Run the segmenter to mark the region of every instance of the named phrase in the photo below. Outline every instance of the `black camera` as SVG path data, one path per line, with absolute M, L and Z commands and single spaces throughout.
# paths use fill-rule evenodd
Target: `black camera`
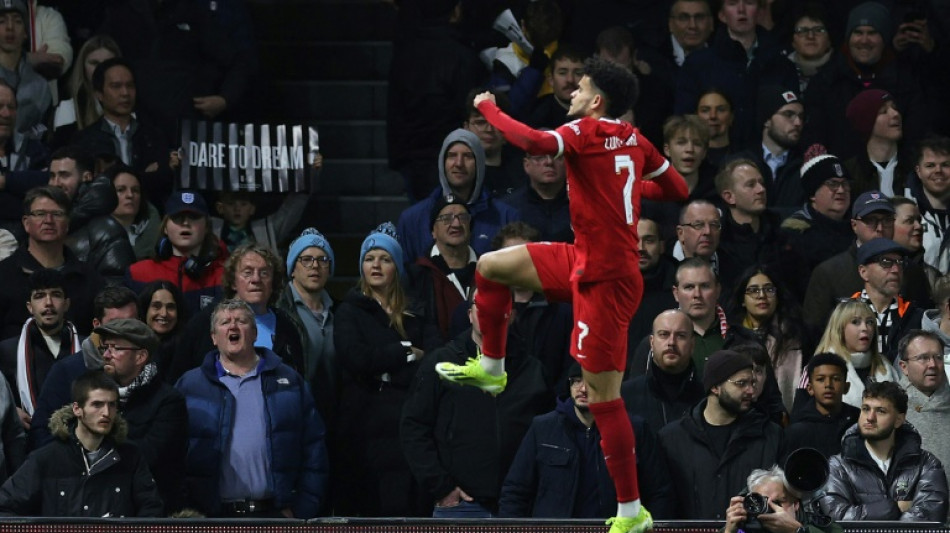
M 771 512 L 771 508 L 769 505 L 769 498 L 761 494 L 754 492 L 750 492 L 744 496 L 743 502 L 743 506 L 749 518 L 754 518 L 762 514 L 766 514 Z

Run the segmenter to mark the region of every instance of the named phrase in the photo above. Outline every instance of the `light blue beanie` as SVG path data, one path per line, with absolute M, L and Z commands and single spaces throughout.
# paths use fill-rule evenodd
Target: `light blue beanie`
M 309 247 L 317 247 L 324 251 L 331 261 L 330 266 L 330 275 L 334 276 L 336 262 L 333 250 L 326 238 L 315 228 L 309 227 L 302 231 L 299 237 L 292 242 L 288 251 L 286 266 L 288 275 L 293 271 L 293 266 L 302 252 Z
M 373 249 L 381 249 L 388 252 L 396 264 L 400 277 L 404 277 L 403 251 L 396 238 L 397 234 L 395 226 L 390 222 L 385 222 L 372 231 L 364 240 L 361 246 L 360 253 L 360 276 L 363 277 L 362 264 L 366 254 Z

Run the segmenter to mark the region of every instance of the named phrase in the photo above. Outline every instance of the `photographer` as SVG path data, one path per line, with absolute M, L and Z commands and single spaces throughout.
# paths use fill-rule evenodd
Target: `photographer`
M 752 517 L 745 502 L 750 497 L 741 495 L 732 497 L 726 513 L 726 524 L 720 533 L 736 533 L 741 530 L 748 533 L 763 531 L 775 533 L 841 533 L 841 527 L 827 519 L 829 525 L 822 527 L 812 524 L 805 525 L 800 519 L 805 520 L 800 512 L 801 502 L 795 491 L 788 484 L 783 469 L 776 465 L 767 470 L 757 469 L 752 471 L 747 480 L 747 490 L 751 495 L 756 494 L 765 498 L 765 511 Z M 752 526 L 750 518 L 758 521 L 758 526 Z

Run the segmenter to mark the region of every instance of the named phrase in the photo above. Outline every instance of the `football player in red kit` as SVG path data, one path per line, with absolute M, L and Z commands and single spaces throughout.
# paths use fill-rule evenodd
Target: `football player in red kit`
M 632 108 L 637 96 L 637 79 L 628 70 L 596 57 L 585 62 L 585 73 L 571 99 L 569 116 L 577 119 L 551 131 L 536 131 L 500 112 L 491 93 L 477 94 L 474 103 L 483 116 L 511 142 L 531 155 L 552 155 L 565 158 L 574 243 L 531 243 L 487 253 L 478 260 L 476 274 L 476 309 L 484 340 L 479 357 L 461 365 L 440 362 L 435 369 L 445 380 L 476 386 L 494 395 L 503 391 L 507 381 L 504 365 L 512 286 L 543 292 L 552 301 L 572 301 L 575 321 L 571 352 L 580 364 L 589 390 L 590 408 L 602 437 L 601 444 L 618 497 L 618 516 L 608 520 L 611 533 L 639 533 L 653 526 L 649 512 L 640 505 L 634 451 L 635 437 L 619 393 L 626 360 L 627 327 L 641 300 L 643 284 L 639 269 L 637 226 L 641 197 L 671 201 L 686 200 L 688 193 L 685 181 L 655 147 L 630 124 L 616 119 Z

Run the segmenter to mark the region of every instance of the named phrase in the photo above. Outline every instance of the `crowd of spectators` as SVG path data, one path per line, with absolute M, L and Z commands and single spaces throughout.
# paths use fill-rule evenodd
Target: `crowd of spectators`
M 0 514 L 62 516 L 312 517 L 316 516 L 608 518 L 615 498 L 588 403 L 588 387 L 569 355 L 572 307 L 555 296 L 514 287 L 507 347 L 508 389 L 494 397 L 440 380 L 434 366 L 476 357 L 483 338 L 473 302 L 480 255 L 530 241 L 573 241 L 564 163 L 557 157 L 518 153 L 471 103 L 476 91 L 491 90 L 508 113 L 541 129 L 562 124 L 591 53 L 622 65 L 638 76 L 641 100 L 623 116 L 659 147 L 685 180 L 691 195 L 681 204 L 644 201 L 636 223 L 645 293 L 625 339 L 628 359 L 622 396 L 636 434 L 642 502 L 657 519 L 717 519 L 733 532 L 748 518 L 735 496 L 747 488 L 771 494 L 778 514 L 810 506 L 833 519 L 946 521 L 948 509 L 946 430 L 950 427 L 950 211 L 950 103 L 939 91 L 946 83 L 948 13 L 928 1 L 671 0 L 640 8 L 593 1 L 475 2 L 451 0 L 401 0 L 388 107 L 390 164 L 403 178 L 412 203 L 395 222 L 381 221 L 351 257 L 336 256 L 329 238 L 313 227 L 293 235 L 309 198 L 289 193 L 275 213 L 258 215 L 255 194 L 230 192 L 211 197 L 174 186 L 175 119 L 240 117 L 243 94 L 256 63 L 240 1 L 220 2 L 222 10 L 187 1 L 94 3 L 87 13 L 20 0 L 1 0 L 0 84 Z M 813 503 L 789 486 L 779 466 L 800 446 L 819 449 L 832 465 L 824 497 Z M 341 265 L 357 267 L 358 281 L 338 303 L 326 289 Z M 510 6 L 521 28 L 503 35 L 489 27 Z M 797 517 L 764 520 L 771 532 L 813 525 Z

